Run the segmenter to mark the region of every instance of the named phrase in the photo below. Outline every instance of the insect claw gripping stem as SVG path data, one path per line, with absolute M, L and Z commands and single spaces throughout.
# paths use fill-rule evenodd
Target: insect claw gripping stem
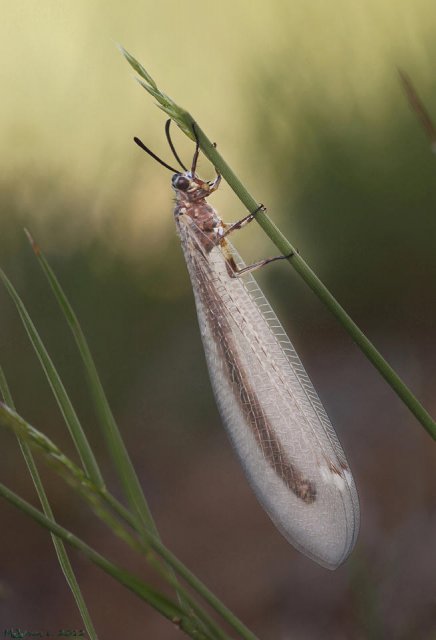
M 254 217 L 253 218 L 261 211 L 265 213 L 267 212 L 267 208 L 261 203 L 262 204 L 259 204 L 255 211 L 250 214 Z
M 222 176 L 217 172 L 216 178 L 210 183 L 209 182 L 210 186 L 209 194 L 217 190 L 221 182 Z

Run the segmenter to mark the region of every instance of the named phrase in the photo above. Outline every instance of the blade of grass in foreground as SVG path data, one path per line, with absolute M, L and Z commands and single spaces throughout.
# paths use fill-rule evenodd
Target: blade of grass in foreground
M 80 551 L 91 561 L 150 605 L 191 637 L 197 640 L 209 640 L 210 636 L 204 634 L 196 628 L 187 614 L 174 602 L 132 574 L 114 564 L 72 533 L 49 518 L 9 489 L 4 485 L 0 483 L 0 495 L 27 515 L 49 530 L 56 536 Z
M 86 340 L 76 315 L 50 265 L 29 232 L 24 230 L 45 274 L 76 341 L 84 365 L 97 413 L 113 459 L 128 498 L 131 509 L 138 525 L 134 527 L 142 537 L 146 531 L 151 531 L 157 539 L 159 535 L 138 479 L 112 413 Z M 166 576 L 176 589 L 181 604 L 187 610 L 191 610 L 182 594 L 182 590 L 177 590 L 177 580 L 173 571 L 169 567 L 166 571 Z M 56 399 L 63 404 L 68 403 L 72 406 L 65 391 L 64 396 Z M 20 305 L 19 310 L 24 307 L 10 283 L 8 283 Z M 36 333 L 36 339 L 38 351 L 44 350 L 43 344 L 38 342 Z M 53 377 L 60 379 L 53 366 L 51 373 Z M 27 314 L 23 314 L 25 319 L 29 324 L 30 320 Z M 75 431 L 74 420 L 69 430 Z M 155 569 L 162 571 L 161 567 L 155 565 Z M 95 479 L 91 478 L 96 485 Z M 213 624 L 212 620 L 209 625 Z
M 79 420 L 57 371 L 24 305 L 15 289 L 3 271 L 0 268 L 0 277 L 14 302 L 32 345 L 39 359 L 53 393 L 60 409 L 87 474 L 97 486 L 103 486 L 104 484 L 97 462 Z
M 47 460 L 52 462 L 57 470 L 82 496 L 97 514 L 101 518 L 108 524 L 110 520 L 100 503 L 102 499 L 134 529 L 138 526 L 133 516 L 109 494 L 105 487 L 101 488 L 97 487 L 88 479 L 84 475 L 83 470 L 76 465 L 68 458 L 60 450 L 48 437 L 33 427 L 18 414 L 0 402 L 0 424 L 4 427 L 11 430 L 29 443 L 36 446 L 44 453 Z M 150 559 L 149 550 L 153 551 L 161 558 L 232 627 L 237 631 L 244 640 L 256 640 L 251 631 L 179 560 L 149 531 L 144 532 L 145 546 L 138 547 L 136 543 L 132 544 L 131 535 L 117 522 L 112 521 L 110 525 L 115 534 L 127 542 L 135 549 Z M 213 629 L 218 638 L 226 638 L 225 634 L 219 630 L 207 614 L 194 603 L 181 585 L 178 586 L 183 597 L 210 629 Z M 164 577 L 174 586 L 172 574 Z
M 95 407 L 112 459 L 115 465 L 130 506 L 143 527 L 158 536 L 158 532 L 136 473 L 134 469 L 110 407 L 86 339 L 77 317 L 62 288 L 41 250 L 27 230 L 25 230 L 30 243 L 37 258 L 46 276 L 74 337 L 84 365 Z
M 64 576 L 75 600 L 90 640 L 98 640 L 97 635 L 84 599 L 66 551 L 64 544 L 56 535 L 52 534 L 52 539 L 57 557 Z M 46 494 L 44 487 L 31 451 L 29 445 L 21 438 L 17 436 L 17 439 L 42 507 L 47 518 L 54 522 L 55 518 Z M 5 376 L 3 370 L 0 365 L 0 394 L 8 406 L 15 410 L 13 399 Z
M 288 261 L 292 266 L 341 324 L 362 351 L 431 436 L 436 441 L 436 423 L 394 370 L 360 329 L 296 250 L 264 211 L 259 211 L 259 204 L 244 186 L 189 112 L 175 103 L 171 98 L 162 92 L 146 70 L 137 60 L 122 47 L 118 47 L 127 61 L 140 77 L 138 81 L 145 90 L 157 100 L 157 106 L 167 114 L 191 140 L 195 140 L 193 129 L 194 124 L 201 150 L 226 181 L 250 213 L 257 211 L 255 218 L 264 231 L 283 255 L 288 256 Z

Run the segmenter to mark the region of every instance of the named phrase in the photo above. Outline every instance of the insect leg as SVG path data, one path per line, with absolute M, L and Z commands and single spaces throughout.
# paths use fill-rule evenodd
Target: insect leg
M 239 221 L 235 223 L 231 223 L 228 225 L 226 230 L 222 237 L 225 237 L 233 231 L 238 230 L 242 228 L 247 224 L 254 220 L 258 212 L 261 211 L 266 212 L 266 209 L 263 204 L 260 204 L 255 211 L 249 214 Z
M 226 260 L 227 270 L 231 278 L 236 278 L 241 276 L 244 274 L 252 272 L 269 264 L 275 261 L 284 259 L 288 259 L 296 254 L 292 253 L 286 256 L 282 255 L 264 259 L 240 269 L 238 269 L 235 262 L 233 258 L 231 257 Z
M 211 193 L 218 189 L 219 186 L 221 181 L 221 176 L 217 170 L 217 174 L 216 177 L 209 185 L 210 189 L 209 193 Z

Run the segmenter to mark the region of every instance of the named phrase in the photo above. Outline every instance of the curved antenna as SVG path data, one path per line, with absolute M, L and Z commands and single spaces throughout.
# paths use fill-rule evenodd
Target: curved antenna
M 199 151 L 200 151 L 198 133 L 196 128 L 196 124 L 194 121 L 192 124 L 192 131 L 193 131 L 196 142 L 196 146 L 193 158 L 191 172 L 192 176 L 194 176 L 196 171 L 197 161 L 198 163 Z
M 167 119 L 165 126 L 165 131 L 167 139 L 168 142 L 171 150 L 175 158 L 179 164 L 184 170 L 185 171 L 187 171 L 187 169 L 180 159 L 180 158 L 176 151 L 170 135 L 170 129 L 171 119 Z
M 162 160 L 153 152 L 147 147 L 144 144 L 139 138 L 135 137 L 134 138 L 134 142 L 144 151 L 148 154 L 159 163 L 166 168 L 173 172 L 177 174 L 181 172 L 180 171 L 174 168 Z

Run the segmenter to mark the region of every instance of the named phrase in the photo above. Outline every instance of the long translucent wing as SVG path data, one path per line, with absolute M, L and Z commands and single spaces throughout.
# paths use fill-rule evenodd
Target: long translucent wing
M 192 227 L 181 217 L 176 221 L 193 287 L 200 329 L 213 389 L 222 418 L 251 485 L 264 508 L 287 540 L 303 553 L 327 568 L 334 569 L 346 559 L 355 543 L 359 527 L 359 507 L 356 489 L 347 461 L 325 410 L 298 356 L 275 314 L 251 274 L 236 279 L 229 276 L 225 256 L 218 246 L 206 253 L 202 251 Z M 229 242 L 228 246 L 239 268 L 245 265 Z

